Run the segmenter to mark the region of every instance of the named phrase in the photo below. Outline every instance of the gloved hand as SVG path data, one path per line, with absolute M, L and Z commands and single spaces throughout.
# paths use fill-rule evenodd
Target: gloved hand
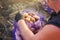
M 16 22 L 18 22 L 21 18 L 22 20 L 22 14 L 18 12 L 15 17 Z

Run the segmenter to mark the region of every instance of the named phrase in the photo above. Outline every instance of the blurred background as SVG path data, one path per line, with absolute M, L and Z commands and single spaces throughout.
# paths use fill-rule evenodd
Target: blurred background
M 0 40 L 12 40 L 12 30 L 15 28 L 13 26 L 14 18 L 16 14 L 16 13 L 20 11 L 20 12 L 25 9 L 30 9 L 38 11 L 39 13 L 46 17 L 46 21 L 49 16 L 49 14 L 46 14 L 48 13 L 43 10 L 41 2 L 43 1 L 39 0 L 0 0 Z

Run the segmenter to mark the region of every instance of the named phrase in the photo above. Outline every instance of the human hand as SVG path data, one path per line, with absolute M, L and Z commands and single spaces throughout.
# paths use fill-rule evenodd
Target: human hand
M 30 15 L 28 14 L 30 13 L 26 13 L 24 14 L 23 15 L 23 19 L 28 22 L 32 23 L 36 20 Z
M 24 20 L 28 22 L 33 22 L 33 23 L 37 21 L 39 18 L 40 17 L 32 13 L 26 13 L 22 16 L 24 16 Z

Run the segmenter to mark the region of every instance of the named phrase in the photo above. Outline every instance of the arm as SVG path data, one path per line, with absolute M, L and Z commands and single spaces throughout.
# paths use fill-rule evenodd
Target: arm
M 25 40 L 60 40 L 60 29 L 57 27 L 53 25 L 47 25 L 39 32 L 35 35 L 31 32 L 25 23 L 24 20 L 20 20 L 19 22 L 18 20 L 18 25 L 21 32 L 21 34 Z
M 46 25 L 40 32 L 36 34 L 34 40 L 60 40 L 60 29 L 57 27 L 53 25 L 49 24 L 50 25 Z

